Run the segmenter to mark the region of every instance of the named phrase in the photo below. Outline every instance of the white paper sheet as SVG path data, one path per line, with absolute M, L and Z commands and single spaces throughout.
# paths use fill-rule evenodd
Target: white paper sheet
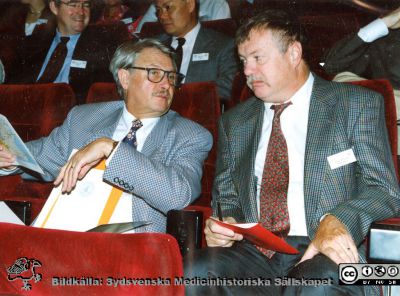
M 0 222 L 3 222 L 16 224 L 21 225 L 25 225 L 15 214 L 6 204 L 5 202 L 1 201 L 0 204 Z
M 42 210 L 33 225 L 36 227 L 80 231 L 86 231 L 95 227 L 101 224 L 114 223 L 132 222 L 132 198 L 130 194 L 123 194 L 123 191 L 104 182 L 103 181 L 104 170 L 97 167 L 91 169 L 83 179 L 77 182 L 75 189 L 69 194 L 61 194 L 61 185 L 53 189 Z M 115 208 L 111 206 L 114 204 Z

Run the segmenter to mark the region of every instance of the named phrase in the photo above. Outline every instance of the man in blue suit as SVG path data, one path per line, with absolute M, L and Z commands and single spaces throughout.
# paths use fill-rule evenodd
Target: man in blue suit
M 391 217 L 399 213 L 400 195 L 391 155 L 385 123 L 383 99 L 380 95 L 366 89 L 346 84 L 325 81 L 309 71 L 309 67 L 303 57 L 304 36 L 300 25 L 296 19 L 283 11 L 267 10 L 250 19 L 238 29 L 236 42 L 248 84 L 256 95 L 226 113 L 220 119 L 216 173 L 213 191 L 213 216 L 217 216 L 217 203 L 220 203 L 225 222 L 230 223 L 258 222 L 281 237 L 300 251 L 299 255 L 287 255 L 256 247 L 243 239 L 243 236 L 219 225 L 212 219 L 206 221 L 205 231 L 208 248 L 194 254 L 189 254 L 185 260 L 185 277 L 255 279 L 255 285 L 239 286 L 231 285 L 197 286 L 187 286 L 187 295 L 290 295 L 374 295 L 379 291 L 374 287 L 350 286 L 338 286 L 338 264 L 365 262 L 365 247 L 363 242 L 372 221 Z M 325 279 L 325 285 L 280 285 L 274 279 L 286 277 L 301 279 Z M 257 285 L 257 279 L 269 279 L 271 284 Z
M 182 46 L 182 63 L 179 72 L 185 75 L 184 83 L 206 81 L 215 81 L 217 85 L 217 90 L 218 94 L 222 100 L 229 100 L 231 96 L 232 85 L 233 79 L 237 70 L 237 62 L 232 38 L 213 30 L 202 27 L 198 20 L 198 3 L 194 0 L 156 0 L 155 4 L 157 16 L 166 34 L 160 36 L 160 40 L 175 49 L 179 46 L 179 39 L 184 37 L 184 43 Z
M 111 82 L 113 78 L 107 69 L 112 55 L 120 44 L 128 40 L 130 36 L 125 25 L 121 23 L 110 25 L 89 25 L 93 5 L 92 0 L 67 1 L 55 0 L 49 0 L 49 6 L 57 21 L 57 27 L 53 31 L 43 30 L 39 25 L 38 32 L 21 42 L 16 51 L 17 59 L 7 76 L 7 83 L 20 83 L 24 84 L 33 83 L 68 83 L 73 89 L 79 104 L 84 103 L 90 85 L 95 82 Z M 61 54 L 57 49 L 63 44 L 63 39 L 65 43 L 65 53 Z M 45 74 L 53 71 L 53 76 Z M 52 59 L 53 54 L 59 58 Z
M 63 125 L 53 130 L 49 136 L 26 144 L 46 174 L 34 177 L 47 181 L 55 180 L 55 185 L 61 184 L 63 192 L 69 192 L 73 190 L 78 180 L 84 178 L 85 174 L 102 159 L 107 158 L 107 165 L 103 179 L 132 196 L 132 211 L 133 221 L 152 221 L 151 225 L 138 229 L 140 231 L 166 232 L 166 215 L 169 210 L 184 208 L 199 196 L 201 190 L 202 164 L 212 146 L 212 135 L 204 128 L 169 109 L 172 102 L 175 87 L 179 85 L 182 78 L 176 71 L 176 66 L 173 60 L 173 53 L 158 40 L 145 39 L 136 43 L 132 41 L 125 43 L 118 48 L 111 61 L 110 68 L 119 89 L 123 101 L 118 101 L 77 106 L 71 110 Z M 0 167 L 6 168 L 10 166 L 15 158 L 0 144 Z M 68 159 L 73 149 L 80 150 Z M 21 167 L 18 171 L 29 177 Z

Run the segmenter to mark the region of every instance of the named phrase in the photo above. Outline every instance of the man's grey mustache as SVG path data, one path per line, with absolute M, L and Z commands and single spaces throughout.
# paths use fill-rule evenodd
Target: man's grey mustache
M 250 75 L 246 77 L 246 82 L 248 85 L 253 83 L 255 81 L 259 81 L 261 80 L 262 82 L 262 79 L 252 75 Z
M 166 91 L 159 91 L 161 92 L 157 92 L 153 93 L 153 96 L 164 96 L 170 98 L 170 94 Z

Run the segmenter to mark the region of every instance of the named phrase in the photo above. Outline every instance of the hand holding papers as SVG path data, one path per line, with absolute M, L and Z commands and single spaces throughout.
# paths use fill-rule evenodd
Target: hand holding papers
M 75 189 L 69 194 L 63 194 L 61 191 L 61 186 L 54 188 L 42 210 L 33 225 L 37 227 L 81 231 L 86 231 L 102 224 L 128 222 L 132 222 L 132 203 L 130 195 L 123 195 L 121 190 L 106 183 L 102 179 L 105 168 L 105 161 L 102 161 L 99 165 L 91 169 L 83 179 L 77 182 Z
M 262 227 L 260 223 L 244 223 L 230 224 L 211 218 L 218 224 L 223 227 L 233 230 L 234 232 L 242 234 L 245 239 L 254 244 L 262 247 L 267 249 L 283 253 L 292 254 L 299 254 L 298 250 L 293 247 L 287 243 L 281 238 L 277 236 L 263 227 Z
M 0 144 L 6 147 L 11 153 L 15 155 L 16 159 L 14 163 L 15 165 L 22 166 L 33 171 L 35 171 L 41 174 L 44 174 L 43 170 L 40 167 L 24 143 L 18 135 L 6 117 L 0 114 Z

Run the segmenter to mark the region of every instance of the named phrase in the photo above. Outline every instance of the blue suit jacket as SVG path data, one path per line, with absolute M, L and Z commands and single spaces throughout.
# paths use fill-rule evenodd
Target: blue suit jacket
M 133 198 L 133 209 L 132 213 L 134 221 L 145 220 L 154 223 L 139 231 L 145 231 L 166 232 L 166 213 L 172 209 L 180 209 L 188 205 L 198 197 L 201 191 L 202 164 L 212 146 L 212 136 L 205 128 L 171 111 L 162 116 L 146 140 L 140 153 L 124 142 L 120 144 L 105 171 L 103 178 L 110 183 L 132 194 Z M 69 156 L 73 149 L 80 149 L 94 140 L 101 137 L 112 137 L 122 113 L 124 102 L 120 101 L 82 105 L 72 109 L 63 125 L 53 130 L 48 137 L 26 143 L 28 147 L 46 173 L 42 178 L 48 181 L 54 180 L 61 168 L 67 161 Z
M 309 237 L 313 239 L 322 215 L 329 213 L 337 217 L 347 228 L 357 245 L 361 244 L 369 229 L 371 222 L 400 214 L 400 193 L 389 146 L 385 121 L 383 100 L 380 95 L 367 89 L 346 84 L 331 82 L 315 77 L 310 104 L 306 145 L 304 175 L 304 192 L 306 221 Z M 233 217 L 239 222 L 258 222 L 258 216 L 256 198 L 256 178 L 254 172 L 254 163 L 263 122 L 264 106 L 262 101 L 254 97 L 223 114 L 220 121 L 216 176 L 213 189 L 214 213 L 215 215 L 215 201 L 220 200 L 224 215 Z M 327 161 L 327 157 L 352 148 L 357 161 L 332 170 Z

